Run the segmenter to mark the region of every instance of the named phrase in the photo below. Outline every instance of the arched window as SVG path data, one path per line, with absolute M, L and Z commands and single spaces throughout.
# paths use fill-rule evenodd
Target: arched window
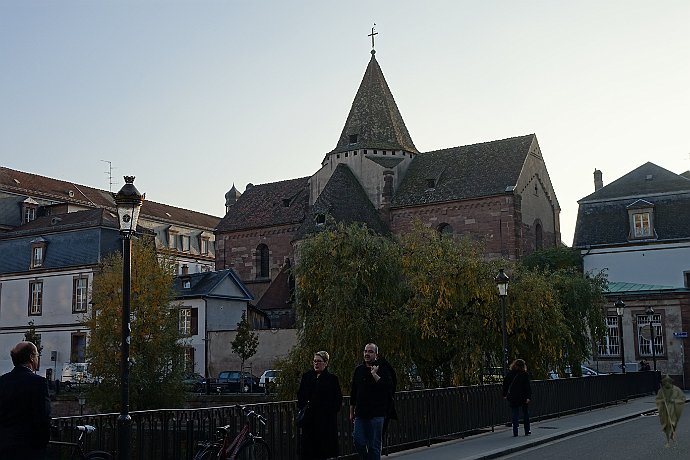
M 261 244 L 256 248 L 257 260 L 257 278 L 266 278 L 270 277 L 269 262 L 269 250 L 266 244 Z
M 437 230 L 441 236 L 452 236 L 453 234 L 453 229 L 451 225 L 447 223 L 442 223 L 438 225 Z
M 535 226 L 535 246 L 536 250 L 540 250 L 543 249 L 543 231 L 542 226 L 540 222 L 537 222 Z

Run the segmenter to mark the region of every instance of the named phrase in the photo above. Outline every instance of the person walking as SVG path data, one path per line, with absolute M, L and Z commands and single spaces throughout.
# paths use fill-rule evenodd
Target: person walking
M 676 427 L 685 405 L 685 396 L 682 390 L 678 387 L 674 385 L 671 377 L 667 375 L 661 380 L 661 387 L 658 392 L 655 399 L 659 414 L 659 418 L 663 431 L 666 436 L 666 440 L 665 447 L 669 447 L 669 441 L 676 441 Z
M 385 366 L 380 368 L 378 360 L 378 346 L 372 343 L 367 343 L 364 349 L 364 362 L 357 367 L 353 374 L 351 386 L 350 411 L 350 420 L 354 423 L 353 436 L 353 442 L 356 451 L 362 460 L 381 460 L 382 436 L 384 421 L 388 411 L 392 392 L 392 378 Z
M 31 342 L 20 342 L 10 352 L 11 358 L 14 365 L 14 369 L 0 377 L 0 460 L 45 460 L 47 446 L 50 436 L 50 402 L 48 392 L 47 380 L 35 374 L 38 367 L 39 357 L 37 347 Z
M 531 435 L 528 405 L 532 397 L 531 386 L 526 364 L 524 360 L 520 359 L 516 359 L 510 366 L 510 370 L 503 380 L 503 396 L 508 402 L 511 408 L 512 416 L 513 437 L 518 437 L 520 409 L 523 413 L 525 437 Z
M 327 370 L 330 357 L 326 351 L 319 351 L 314 354 L 312 369 L 303 374 L 297 395 L 297 409 L 306 409 L 304 418 L 301 424 L 301 460 L 322 460 L 339 456 L 338 441 L 337 416 L 342 404 L 342 393 L 338 378 Z

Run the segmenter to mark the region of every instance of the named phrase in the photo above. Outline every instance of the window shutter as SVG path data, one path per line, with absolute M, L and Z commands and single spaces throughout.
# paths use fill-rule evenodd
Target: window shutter
M 191 329 L 190 334 L 193 335 L 197 335 L 198 333 L 198 308 L 192 308 L 191 311 Z

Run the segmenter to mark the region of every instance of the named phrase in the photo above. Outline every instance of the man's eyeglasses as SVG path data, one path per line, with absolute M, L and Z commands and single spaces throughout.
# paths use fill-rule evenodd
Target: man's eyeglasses
M 322 360 L 313 360 L 314 365 L 315 364 L 324 363 L 324 361 Z

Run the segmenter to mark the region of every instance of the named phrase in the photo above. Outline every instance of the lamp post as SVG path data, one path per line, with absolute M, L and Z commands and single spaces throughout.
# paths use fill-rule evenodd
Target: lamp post
M 652 355 L 653 361 L 653 369 L 655 373 L 657 371 L 657 367 L 655 347 L 655 336 L 653 318 L 654 313 L 654 309 L 650 306 L 648 306 L 645 311 L 645 312 L 649 319 L 650 330 L 651 346 Z
M 120 460 L 130 460 L 131 417 L 129 413 L 129 358 L 130 334 L 131 260 L 132 238 L 135 232 L 141 206 L 145 196 L 140 194 L 133 184 L 135 176 L 124 176 L 125 184 L 118 193 L 114 195 L 118 216 L 120 233 L 123 241 L 123 273 L 122 296 L 123 300 L 122 313 L 121 348 L 121 410 L 117 421 L 118 427 L 118 451 Z
M 502 335 L 503 357 L 503 375 L 506 375 L 508 371 L 508 346 L 506 322 L 506 299 L 508 291 L 509 277 L 504 273 L 504 269 L 501 269 L 495 279 L 498 290 L 501 306 Z
M 623 315 L 625 304 L 620 298 L 614 303 L 618 317 L 619 333 L 620 339 L 621 361 L 621 369 L 623 374 L 626 374 L 625 357 L 624 350 L 623 329 L 622 323 Z

